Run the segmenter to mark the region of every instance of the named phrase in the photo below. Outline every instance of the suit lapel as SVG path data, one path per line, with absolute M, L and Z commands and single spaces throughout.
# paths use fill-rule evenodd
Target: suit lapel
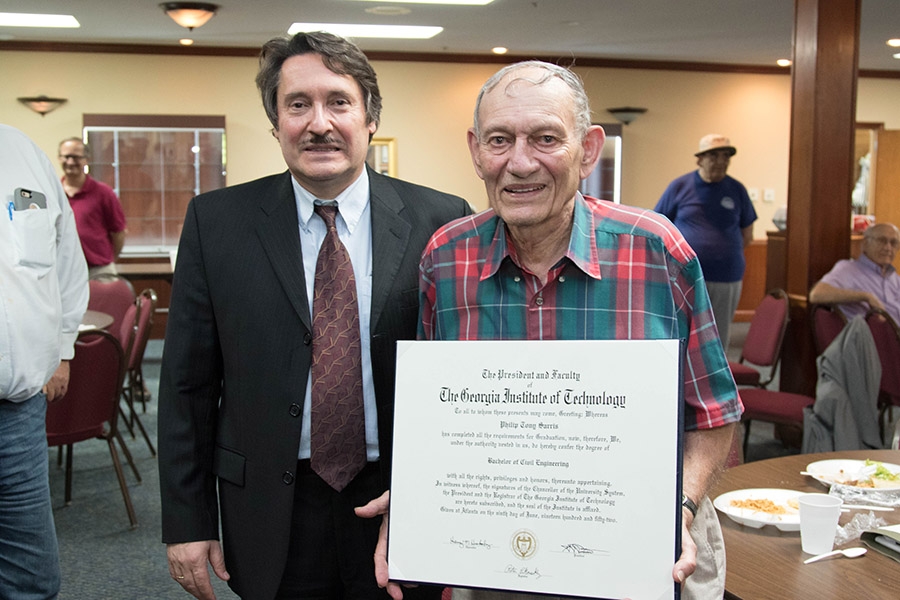
M 261 214 L 256 226 L 258 236 L 280 283 L 301 320 L 311 331 L 311 327 L 301 248 L 299 237 L 299 224 L 290 173 L 286 172 L 276 180 L 268 196 L 262 199 L 260 203 Z
M 370 327 L 373 331 L 384 308 L 394 279 L 407 249 L 411 226 L 401 215 L 405 207 L 404 201 L 384 176 L 378 174 L 367 168 L 370 181 L 370 194 L 372 221 L 372 229 L 373 283 Z

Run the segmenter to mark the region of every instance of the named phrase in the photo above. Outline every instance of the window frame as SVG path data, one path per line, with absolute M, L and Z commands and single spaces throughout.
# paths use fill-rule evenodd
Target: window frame
M 168 214 L 165 208 L 174 201 L 167 199 L 165 170 L 170 166 L 184 167 L 186 163 L 167 163 L 163 158 L 159 164 L 162 173 L 154 183 L 158 185 L 158 201 L 154 198 L 150 216 L 145 213 L 134 213 L 133 206 L 144 201 L 129 197 L 127 190 L 123 190 L 121 184 L 122 168 L 119 151 L 119 136 L 124 133 L 131 134 L 152 133 L 155 138 L 160 134 L 193 132 L 193 145 L 192 184 L 188 183 L 191 196 L 227 185 L 227 154 L 225 117 L 210 115 L 136 115 L 114 114 L 84 114 L 83 118 L 82 139 L 88 144 L 90 134 L 112 133 L 114 147 L 112 160 L 98 161 L 98 151 L 93 147 L 90 165 L 98 164 L 113 171 L 113 177 L 96 178 L 111 186 L 122 202 L 127 221 L 147 220 L 151 222 L 158 218 L 159 235 L 148 243 L 143 237 L 141 243 L 135 243 L 133 236 L 127 236 L 122 255 L 146 255 L 167 254 L 176 249 L 184 215 L 183 209 L 175 216 Z M 221 144 L 219 148 L 212 147 L 212 153 L 221 155 L 221 178 L 215 173 L 219 161 L 203 162 L 201 157 L 205 155 L 202 144 L 211 132 L 215 136 L 221 135 Z M 214 181 L 204 185 L 202 171 L 208 171 L 211 165 Z M 188 200 L 174 200 L 181 210 Z M 178 193 L 183 197 L 187 190 L 183 183 Z M 143 195 L 153 195 L 152 190 L 146 190 Z M 174 222 L 177 232 L 169 232 Z M 159 150 L 162 155 L 169 155 L 163 148 Z M 154 209 L 159 214 L 151 214 Z

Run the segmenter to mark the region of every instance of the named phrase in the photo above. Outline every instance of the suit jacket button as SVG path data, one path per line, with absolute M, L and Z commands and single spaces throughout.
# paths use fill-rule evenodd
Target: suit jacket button
M 298 417 L 301 413 L 301 406 L 295 403 L 292 403 L 290 407 L 289 412 L 292 417 Z
M 312 341 L 312 337 L 311 333 L 307 332 L 304 336 L 303 341 L 305 345 L 310 345 Z
M 293 483 L 294 479 L 294 475 L 290 471 L 286 471 L 283 475 L 282 480 L 285 485 L 289 485 Z

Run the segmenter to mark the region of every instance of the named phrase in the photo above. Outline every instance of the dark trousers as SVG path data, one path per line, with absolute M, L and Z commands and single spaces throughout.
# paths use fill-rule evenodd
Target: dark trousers
M 378 463 L 369 463 L 357 477 L 341 492 L 336 492 L 310 469 L 309 460 L 299 461 L 295 490 L 290 545 L 286 567 L 276 600 L 354 600 L 387 599 L 388 595 L 375 581 L 373 555 L 382 518 L 364 519 L 356 516 L 353 509 L 366 504 L 383 493 Z M 438 599 L 442 590 L 428 585 L 404 590 L 404 598 L 417 599 Z

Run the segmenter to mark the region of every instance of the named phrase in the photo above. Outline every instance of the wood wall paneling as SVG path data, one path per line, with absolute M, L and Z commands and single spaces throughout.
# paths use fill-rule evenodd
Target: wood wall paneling
M 900 130 L 882 130 L 877 132 L 877 141 L 876 164 L 874 179 L 875 190 L 874 209 L 876 221 L 880 223 L 887 222 L 900 226 Z M 894 262 L 894 267 L 900 269 L 900 252 Z
M 734 318 L 734 322 L 749 322 L 752 318 L 756 308 L 768 290 L 767 285 L 767 240 L 755 240 L 744 249 L 746 264 L 745 273 L 743 279 L 740 301 Z

